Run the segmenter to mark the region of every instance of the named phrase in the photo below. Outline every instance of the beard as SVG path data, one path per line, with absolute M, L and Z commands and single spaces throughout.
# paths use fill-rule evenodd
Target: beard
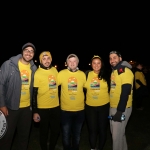
M 23 56 L 22 57 L 22 58 L 24 61 L 29 63 L 32 59 L 33 58 L 27 59 Z

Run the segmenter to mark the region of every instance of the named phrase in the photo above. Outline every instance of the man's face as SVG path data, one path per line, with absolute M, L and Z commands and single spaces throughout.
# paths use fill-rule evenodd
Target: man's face
M 136 67 L 141 70 L 143 69 L 143 65 L 140 64 Z
M 50 65 L 52 60 L 50 56 L 44 55 L 41 60 L 41 64 L 45 65 L 43 66 L 45 67 L 49 67 Z
M 75 71 L 78 65 L 78 61 L 76 57 L 72 57 L 67 60 L 67 64 L 70 69 L 74 71 L 74 69 Z
M 111 66 L 115 67 L 121 60 L 122 62 L 122 58 L 120 57 L 116 54 L 110 54 L 109 57 L 109 61 Z
M 24 61 L 29 62 L 33 59 L 34 55 L 34 49 L 31 47 L 26 47 L 23 51 L 22 56 L 23 54 L 22 58 L 23 56 Z

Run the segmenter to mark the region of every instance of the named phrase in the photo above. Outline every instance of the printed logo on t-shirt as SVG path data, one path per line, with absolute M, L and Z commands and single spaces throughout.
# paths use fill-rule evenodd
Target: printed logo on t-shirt
M 111 77 L 111 88 L 112 90 L 115 89 L 116 85 L 115 80 L 115 78 L 113 74 Z
M 100 80 L 96 77 L 92 79 L 90 85 L 91 89 L 98 90 L 100 89 Z
M 22 88 L 22 90 L 29 89 L 29 72 L 27 70 L 23 70 L 20 72 L 21 74 Z
M 22 84 L 25 85 L 29 85 L 29 75 L 28 71 L 24 70 L 21 71 L 21 76 Z
M 77 91 L 77 79 L 74 77 L 70 77 L 68 80 L 68 90 L 70 97 L 71 100 L 75 100 L 75 96 Z
M 55 98 L 56 94 L 55 96 L 56 92 L 56 79 L 53 75 L 49 75 L 48 78 L 49 84 L 49 88 L 50 96 L 51 98 Z
M 24 95 L 27 93 L 24 91 L 29 90 L 29 72 L 26 70 L 21 70 L 20 74 L 21 74 L 22 88 L 21 94 Z
M 76 78 L 72 77 L 71 76 L 68 80 L 68 89 L 69 91 L 72 90 L 74 91 L 77 90 L 77 82 Z
M 92 98 L 95 100 L 99 99 L 98 98 L 98 97 L 100 90 L 100 80 L 96 77 L 95 77 L 91 80 L 90 87 L 92 95 Z
M 111 77 L 111 81 L 110 85 L 111 87 L 110 98 L 114 97 L 113 96 L 114 91 L 116 86 L 115 78 L 113 74 Z
M 52 75 L 51 74 L 48 78 L 49 84 L 49 89 L 53 89 L 56 88 L 56 78 Z

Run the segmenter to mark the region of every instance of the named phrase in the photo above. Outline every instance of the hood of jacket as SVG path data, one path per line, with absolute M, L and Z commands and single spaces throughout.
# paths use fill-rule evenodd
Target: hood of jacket
M 11 63 L 15 66 L 16 66 L 17 69 L 18 67 L 18 63 L 19 59 L 23 58 L 22 57 L 22 54 L 17 54 L 19 55 L 13 56 L 8 60 L 10 60 L 10 64 Z M 33 60 L 31 60 L 30 63 L 31 66 L 35 65 L 34 64 Z
M 130 69 L 132 69 L 132 66 L 126 61 L 121 61 L 114 67 L 111 68 L 115 70 L 121 68 L 122 67 L 126 67 Z

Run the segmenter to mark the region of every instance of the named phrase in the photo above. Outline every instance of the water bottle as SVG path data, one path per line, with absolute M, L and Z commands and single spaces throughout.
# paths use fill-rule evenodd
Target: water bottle
M 121 119 L 121 121 L 124 121 L 125 120 L 125 116 L 126 115 L 122 114 Z M 108 116 L 108 119 L 113 120 L 113 116 Z

